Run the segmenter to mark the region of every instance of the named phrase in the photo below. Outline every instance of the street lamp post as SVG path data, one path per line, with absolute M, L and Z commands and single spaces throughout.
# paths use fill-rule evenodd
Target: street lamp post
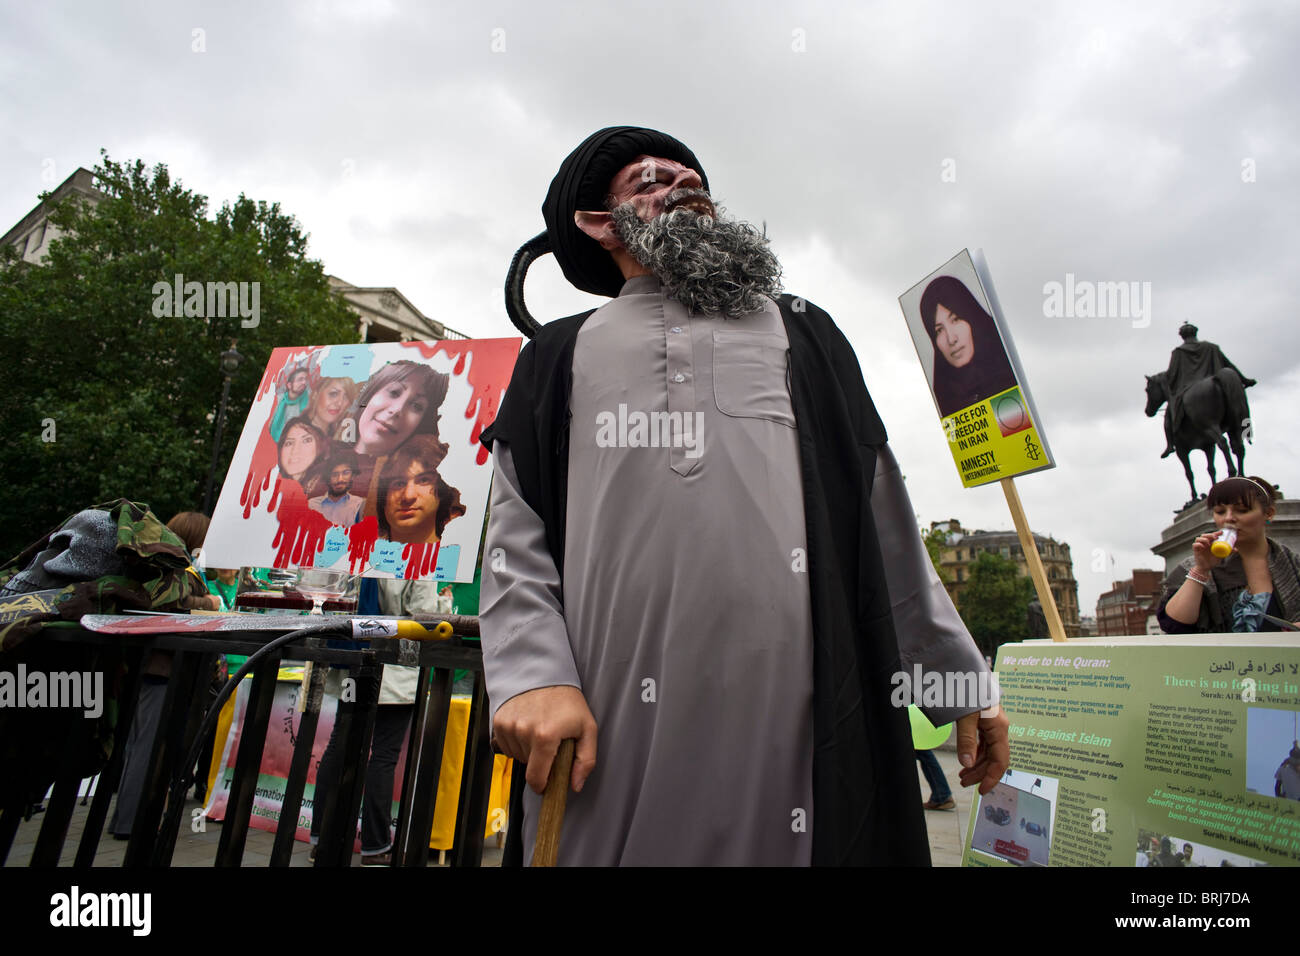
M 216 425 L 212 456 L 202 509 L 203 513 L 210 514 L 215 472 L 217 468 L 231 379 L 245 358 L 236 351 L 234 341 L 231 348 L 221 354 L 220 362 L 223 378 L 223 385 Z

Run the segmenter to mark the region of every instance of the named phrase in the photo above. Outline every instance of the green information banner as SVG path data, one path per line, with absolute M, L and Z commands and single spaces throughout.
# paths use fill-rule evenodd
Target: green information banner
M 998 786 L 974 802 L 963 857 L 963 865 L 1223 867 L 1300 865 L 1300 635 L 1268 634 L 1093 638 L 1002 645 L 996 662 L 1003 707 L 1010 721 L 1011 767 Z

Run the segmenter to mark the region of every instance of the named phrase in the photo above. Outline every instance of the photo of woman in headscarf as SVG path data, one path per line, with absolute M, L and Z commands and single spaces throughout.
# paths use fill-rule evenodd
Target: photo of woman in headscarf
M 358 398 L 361 388 L 353 379 L 345 377 L 327 377 L 321 379 L 314 389 L 306 409 L 306 417 L 331 439 L 337 438 L 340 426 L 348 410 Z
M 281 478 L 296 481 L 309 497 L 320 494 L 323 483 L 318 465 L 328 459 L 330 443 L 324 432 L 303 416 L 290 419 L 285 425 L 278 442 L 278 463 Z
M 947 417 L 981 401 L 1015 386 L 1017 382 L 993 319 L 963 282 L 951 276 L 940 276 L 928 284 L 920 300 L 920 316 L 934 349 L 933 391 L 942 417 Z
M 366 381 L 349 417 L 355 422 L 355 446 L 359 468 L 353 484 L 354 492 L 367 497 L 366 514 L 378 514 L 377 473 L 383 466 L 383 460 L 414 435 L 431 435 L 437 439 L 440 407 L 447 394 L 450 375 L 436 372 L 428 366 L 407 359 L 386 364 Z
M 378 517 L 380 534 L 391 541 L 405 543 L 432 543 L 440 540 L 446 524 L 455 517 L 465 514 L 466 508 L 460 503 L 460 490 L 449 487 L 437 470 L 447 453 L 448 446 L 430 435 L 415 435 L 386 460 L 379 481 Z

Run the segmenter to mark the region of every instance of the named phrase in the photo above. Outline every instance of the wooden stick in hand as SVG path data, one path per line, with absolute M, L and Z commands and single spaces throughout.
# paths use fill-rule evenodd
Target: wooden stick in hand
M 533 858 L 531 863 L 532 867 L 555 867 L 575 751 L 575 740 L 571 738 L 562 741 L 552 765 L 541 805 Z

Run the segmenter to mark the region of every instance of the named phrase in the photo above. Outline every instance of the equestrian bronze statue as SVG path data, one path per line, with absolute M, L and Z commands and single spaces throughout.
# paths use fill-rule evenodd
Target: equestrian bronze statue
M 1184 343 L 1172 351 L 1168 370 L 1146 377 L 1146 417 L 1153 417 L 1162 405 L 1167 404 L 1164 422 L 1166 445 L 1162 458 L 1176 453 L 1181 462 L 1191 490 L 1191 497 L 1184 508 L 1205 497 L 1197 493 L 1189 459 L 1192 449 L 1204 451 L 1211 484 L 1216 481 L 1215 448 L 1222 451 L 1230 477 L 1244 473 L 1244 441 L 1252 441 L 1250 414 L 1245 389 L 1255 384 L 1255 380 L 1245 376 L 1226 357 L 1216 344 L 1196 340 L 1197 327 L 1185 322 L 1179 331 Z

